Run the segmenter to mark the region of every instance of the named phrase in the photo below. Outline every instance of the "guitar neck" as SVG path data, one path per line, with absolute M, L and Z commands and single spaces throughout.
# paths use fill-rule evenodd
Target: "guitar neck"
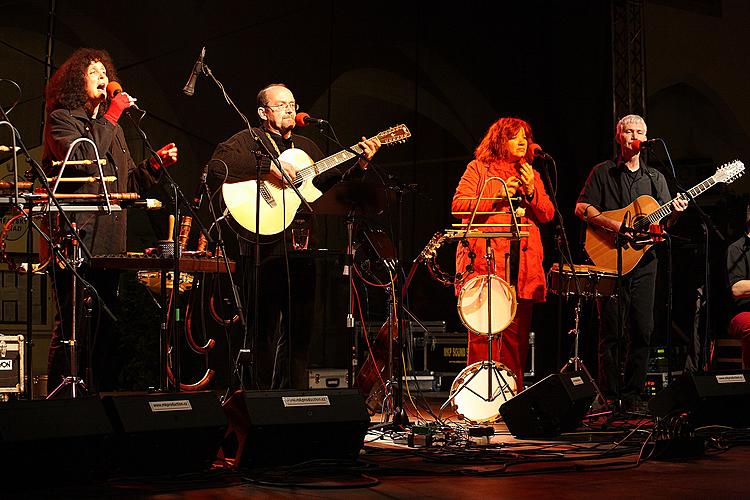
M 312 178 L 351 159 L 357 156 L 353 152 L 360 154 L 364 151 L 357 143 L 346 150 L 343 150 L 335 154 L 321 160 L 297 172 L 297 177 L 304 179 Z
M 641 225 L 645 226 L 646 224 L 655 224 L 662 220 L 665 217 L 671 214 L 673 210 L 672 203 L 678 197 L 675 197 L 667 203 L 661 206 L 646 217 Z M 695 198 L 716 184 L 714 177 L 712 176 L 688 190 L 688 198 Z

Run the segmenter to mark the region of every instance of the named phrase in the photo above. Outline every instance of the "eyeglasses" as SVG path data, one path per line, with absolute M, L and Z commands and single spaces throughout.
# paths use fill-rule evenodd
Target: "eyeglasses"
M 293 111 L 298 111 L 299 109 L 299 105 L 295 102 L 294 101 L 287 103 L 283 103 L 271 106 L 272 105 L 268 105 L 264 106 L 266 107 L 273 110 L 274 111 L 279 111 L 283 110 L 290 109 Z

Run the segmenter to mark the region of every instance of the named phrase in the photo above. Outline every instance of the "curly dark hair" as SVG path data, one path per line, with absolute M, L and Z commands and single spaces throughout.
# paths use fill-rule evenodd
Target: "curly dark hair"
M 116 70 L 108 51 L 90 48 L 79 48 L 62 64 L 52 76 L 46 88 L 45 93 L 46 104 L 45 109 L 47 114 L 58 109 L 72 110 L 83 106 L 88 98 L 85 92 L 85 80 L 88 67 L 92 62 L 100 62 L 105 66 L 109 81 L 117 81 Z M 110 101 L 106 100 L 99 107 L 99 115 L 104 114 Z
M 520 129 L 524 129 L 527 142 L 529 144 L 533 143 L 533 136 L 531 128 L 529 124 L 523 120 L 516 118 L 505 117 L 499 119 L 491 126 L 480 144 L 475 151 L 475 158 L 481 161 L 489 162 L 501 159 L 507 160 L 509 156 L 506 143 L 518 133 Z M 527 148 L 526 160 L 530 162 L 533 158 L 533 154 L 531 148 Z

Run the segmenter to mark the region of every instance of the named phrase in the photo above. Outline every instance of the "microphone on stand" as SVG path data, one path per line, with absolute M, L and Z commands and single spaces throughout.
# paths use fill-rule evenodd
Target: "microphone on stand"
M 193 96 L 195 91 L 195 85 L 198 77 L 203 71 L 203 62 L 205 54 L 205 47 L 203 47 L 197 60 L 194 65 L 191 73 L 183 89 L 183 93 L 188 96 Z
M 551 158 L 551 156 L 542 150 L 542 148 L 539 144 L 533 143 L 529 144 L 529 148 L 531 151 L 533 156 L 536 157 L 547 159 Z
M 123 89 L 119 82 L 114 81 L 110 81 L 107 86 L 106 89 L 108 97 L 111 99 L 123 92 Z M 131 107 L 139 111 L 144 111 L 139 108 L 135 102 L 138 99 L 131 97 L 133 96 L 129 96 L 131 103 Z
M 296 114 L 295 118 L 295 122 L 297 126 L 303 127 L 312 124 L 320 126 L 330 123 L 328 121 L 323 119 L 310 117 L 309 113 L 302 112 Z
M 652 147 L 659 142 L 661 142 L 661 138 L 654 138 L 656 139 L 643 140 L 645 141 L 637 140 L 633 140 L 631 143 L 632 148 L 639 153 L 644 148 L 648 149 L 648 148 Z

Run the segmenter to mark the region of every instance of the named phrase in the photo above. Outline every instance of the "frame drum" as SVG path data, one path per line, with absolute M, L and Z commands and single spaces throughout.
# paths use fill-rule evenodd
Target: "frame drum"
M 499 409 L 500 405 L 515 396 L 517 386 L 515 376 L 506 366 L 493 360 L 494 370 L 490 370 L 487 360 L 471 364 L 463 369 L 455 379 L 452 385 L 450 395 L 452 399 L 454 408 L 459 417 L 474 423 L 493 422 L 500 420 Z M 492 389 L 488 395 L 488 377 L 492 377 Z
M 485 335 L 497 334 L 507 328 L 515 317 L 517 304 L 514 291 L 508 283 L 493 273 L 490 277 L 491 283 L 491 324 L 492 332 L 489 331 L 488 318 L 488 310 L 487 275 L 477 275 L 467 282 L 460 291 L 458 298 L 458 310 L 460 318 L 464 325 L 476 334 Z

